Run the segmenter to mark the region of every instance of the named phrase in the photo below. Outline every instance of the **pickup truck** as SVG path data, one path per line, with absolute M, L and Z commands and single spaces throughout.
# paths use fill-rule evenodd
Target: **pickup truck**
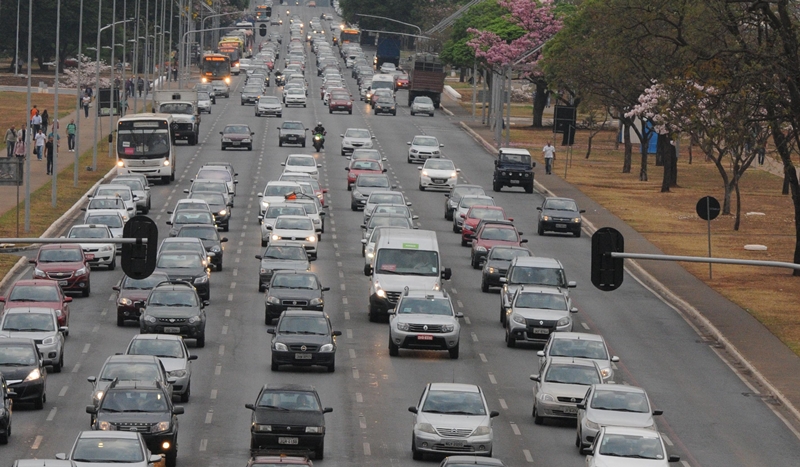
M 186 140 L 189 145 L 196 145 L 199 139 L 199 130 L 200 120 L 198 102 L 198 92 L 191 90 L 163 90 L 154 92 L 155 108 L 158 113 L 164 113 L 172 115 L 173 119 L 172 127 L 173 143 L 178 140 Z

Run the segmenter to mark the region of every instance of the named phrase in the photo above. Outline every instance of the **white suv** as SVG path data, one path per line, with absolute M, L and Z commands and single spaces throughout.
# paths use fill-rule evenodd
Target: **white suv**
M 450 299 L 444 290 L 410 290 L 406 287 L 394 310 L 389 311 L 390 328 L 389 333 L 389 356 L 399 356 L 399 348 L 445 350 L 449 352 L 451 359 L 457 359 L 459 354 L 460 325 L 458 319 L 464 316 L 459 312 L 455 312 Z

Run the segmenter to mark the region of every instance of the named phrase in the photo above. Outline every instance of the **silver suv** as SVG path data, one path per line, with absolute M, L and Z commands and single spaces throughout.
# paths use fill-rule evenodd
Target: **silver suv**
M 569 296 L 568 289 L 576 287 L 577 283 L 573 281 L 568 281 L 561 262 L 554 258 L 531 257 L 516 257 L 511 261 L 505 277 L 499 279 L 503 285 L 500 296 L 500 321 L 503 325 L 514 294 L 521 285 L 531 285 L 560 288 L 568 300 Z M 571 301 L 567 301 L 569 305 L 571 308 Z
M 510 308 L 505 319 L 506 323 L 505 341 L 508 347 L 515 347 L 517 341 L 536 343 L 543 343 L 548 340 L 551 333 L 559 331 L 563 332 L 572 330 L 573 322 L 570 315 L 577 312 L 578 308 L 570 308 L 568 298 L 559 288 L 531 286 L 522 286 L 515 293 Z
M 460 326 L 458 319 L 463 317 L 463 313 L 454 311 L 451 300 L 444 291 L 422 290 L 410 290 L 406 287 L 394 310 L 389 311 L 390 326 L 389 337 L 389 356 L 399 356 L 399 348 L 445 350 L 449 352 L 451 359 L 457 359 L 459 354 L 459 344 Z

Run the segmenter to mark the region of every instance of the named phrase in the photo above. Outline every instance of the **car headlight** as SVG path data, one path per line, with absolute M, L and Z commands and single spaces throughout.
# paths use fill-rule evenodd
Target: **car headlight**
M 176 369 L 178 370 L 173 370 L 168 372 L 169 376 L 177 378 L 182 378 L 187 376 L 188 374 L 187 370 L 183 369 Z
M 270 270 L 263 268 L 261 268 L 260 271 L 261 274 L 265 274 Z
M 156 424 L 154 428 L 154 432 L 163 432 L 169 430 L 170 426 L 170 421 L 162 421 L 157 424 Z
M 483 436 L 491 434 L 491 427 L 487 426 L 478 426 L 472 434 L 474 436 Z
M 46 277 L 46 274 L 41 270 L 37 268 L 35 268 L 34 271 L 34 276 L 37 277 Z
M 354 189 L 352 193 L 354 198 L 362 198 L 363 196 L 363 194 L 358 191 L 355 190 Z
M 101 400 L 104 394 L 104 391 L 100 390 L 100 391 L 95 392 L 93 396 L 94 400 L 99 401 Z
M 366 253 L 366 257 L 372 259 L 370 258 L 374 258 L 374 253 L 373 251 L 369 251 Z
M 451 324 L 447 324 L 441 326 L 442 331 L 446 333 L 449 332 L 453 332 L 455 329 L 455 325 Z
M 411 152 L 409 153 L 416 154 L 419 152 L 415 149 L 411 149 L 410 151 Z
M 324 433 L 324 427 L 318 426 L 307 426 L 305 429 L 305 433 L 315 433 L 319 434 L 320 433 Z
M 306 242 L 307 241 L 311 243 L 314 243 L 316 241 L 316 237 L 315 235 L 311 235 L 306 238 Z
M 428 172 L 425 170 L 424 170 L 420 173 L 424 176 L 428 176 Z
M 594 430 L 599 430 L 601 426 L 597 423 L 585 417 L 584 421 L 586 425 L 587 428 Z
M 45 345 L 51 345 L 55 343 L 55 337 L 53 336 L 51 336 L 44 339 L 43 338 L 42 344 Z
M 376 291 L 376 295 L 381 298 L 385 298 L 386 297 L 386 293 L 385 291 L 381 289 L 377 289 Z
M 363 145 L 363 147 L 368 148 L 372 148 L 373 146 L 373 144 L 371 140 L 366 142 Z
M 319 350 L 321 352 L 332 352 L 333 350 L 333 344 L 329 343 L 321 346 Z
M 272 429 L 271 425 L 255 424 L 252 425 L 252 430 L 256 432 L 270 432 L 273 430 Z
M 274 344 L 274 350 L 281 351 L 288 351 L 288 349 L 287 345 L 283 343 L 278 342 Z
M 208 282 L 208 275 L 203 275 L 194 279 L 194 283 L 196 284 L 200 284 Z
M 28 382 L 33 381 L 40 379 L 42 375 L 40 370 L 38 368 L 33 370 L 28 374 L 24 380 L 24 382 Z
M 246 143 L 250 143 L 251 141 L 251 139 L 247 138 L 249 139 L 243 139 L 242 142 Z
M 314 298 L 310 300 L 309 304 L 313 306 L 318 306 L 323 305 L 323 299 L 321 298 Z
M 76 270 L 75 274 L 76 276 L 80 276 L 86 274 L 87 270 L 86 267 L 82 267 L 77 270 Z
M 147 323 L 155 324 L 157 321 L 155 317 L 151 315 L 147 315 L 144 319 Z
M 416 432 L 417 431 L 434 434 L 436 434 L 436 432 L 432 425 L 428 423 L 417 423 L 414 428 Z
M 570 324 L 571 320 L 571 318 L 567 316 L 568 317 L 564 317 L 558 320 L 557 325 L 558 326 L 566 326 Z
M 227 210 L 223 209 L 224 210 L 219 211 L 218 215 L 220 216 L 224 216 L 227 215 Z
M 409 325 L 408 323 L 400 322 L 401 323 L 397 323 L 397 329 L 400 331 L 408 331 L 409 329 Z
M 485 247 L 481 246 L 477 246 L 476 248 L 476 252 L 484 253 L 488 250 Z
M 579 223 L 581 222 L 581 218 L 579 217 L 575 217 L 577 218 L 573 218 L 573 222 L 575 223 Z
M 545 393 L 541 393 L 537 396 L 541 401 L 546 402 L 554 402 L 557 400 L 552 395 Z
M 221 251 L 221 248 L 218 246 L 214 246 L 210 248 L 211 253 L 212 252 L 217 253 Z
M 490 266 L 487 270 L 489 274 L 491 274 L 495 273 L 495 268 L 491 267 Z
M 115 247 L 112 245 L 102 245 L 104 246 L 100 247 L 99 251 L 110 251 Z
M 440 151 L 436 150 L 435 150 L 431 153 L 436 154 L 440 154 Z
M 268 303 L 276 305 L 280 304 L 280 299 L 279 299 L 276 297 L 272 296 L 268 296 L 266 300 L 267 302 Z
M 97 426 L 98 430 L 105 431 L 109 431 L 113 429 L 112 425 L 107 421 L 101 421 L 97 423 Z
M 266 210 L 269 206 L 269 202 L 265 201 L 261 201 L 261 204 L 262 210 Z
M 282 238 L 279 235 L 275 234 L 274 233 L 271 237 L 272 240 L 275 241 L 279 240 Z
M 190 324 L 194 324 L 202 321 L 200 316 L 194 316 L 190 318 L 189 317 L 188 323 Z
M 520 324 L 526 324 L 526 319 L 520 315 L 516 314 L 512 314 L 512 320 Z
M 450 178 L 456 178 L 457 176 L 457 172 L 451 172 L 449 179 Z
M 548 221 L 550 220 L 550 216 L 544 215 L 542 217 L 543 222 L 544 221 Z
M 604 368 L 600 371 L 603 379 L 606 379 L 610 377 L 612 372 L 610 368 Z
M 222 142 L 231 142 L 231 139 L 226 137 L 223 137 L 222 140 Z

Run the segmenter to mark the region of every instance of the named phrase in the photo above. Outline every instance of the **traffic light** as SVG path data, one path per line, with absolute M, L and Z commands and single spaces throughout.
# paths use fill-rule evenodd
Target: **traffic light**
M 132 218 L 124 225 L 123 232 L 123 238 L 147 239 L 147 243 L 132 244 L 128 243 L 122 245 L 121 266 L 126 275 L 134 279 L 143 279 L 149 277 L 156 267 L 156 256 L 158 244 L 158 230 L 154 221 L 148 217 L 139 215 Z
M 613 258 L 608 254 L 614 252 L 620 253 L 624 251 L 624 239 L 621 233 L 615 229 L 608 227 L 597 230 L 592 236 L 591 265 L 591 280 L 594 286 L 600 290 L 605 291 L 611 291 L 616 289 L 623 283 L 623 258 Z
M 265 24 L 261 24 L 259 27 L 259 35 L 263 37 L 267 35 L 267 25 Z

